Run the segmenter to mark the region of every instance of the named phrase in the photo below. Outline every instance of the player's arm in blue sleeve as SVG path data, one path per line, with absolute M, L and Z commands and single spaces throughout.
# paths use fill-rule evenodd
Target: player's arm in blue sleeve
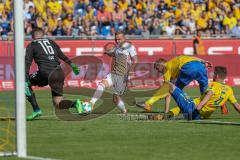
M 34 52 L 33 45 L 31 44 L 29 44 L 26 49 L 25 60 L 25 81 L 28 82 L 29 80 L 29 71 L 33 60 L 33 56 Z

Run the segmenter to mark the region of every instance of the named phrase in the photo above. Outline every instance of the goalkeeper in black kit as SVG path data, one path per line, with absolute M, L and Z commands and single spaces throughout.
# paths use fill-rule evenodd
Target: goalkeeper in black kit
M 71 62 L 71 61 L 68 57 L 64 55 L 60 48 L 54 41 L 47 39 L 43 37 L 43 33 L 41 29 L 37 29 L 33 31 L 32 37 L 33 39 L 26 49 L 25 62 L 26 81 L 25 84 L 25 93 L 29 102 L 31 103 L 33 110 L 31 115 L 27 116 L 27 120 L 32 120 L 42 115 L 42 112 L 36 100 L 35 94 L 32 89 L 32 86 L 37 86 L 41 87 L 49 85 L 51 89 L 53 105 L 57 108 L 65 108 L 66 105 L 73 106 L 74 102 L 67 100 L 63 100 L 63 88 L 65 76 L 63 71 L 60 66 L 60 59 L 66 63 L 70 65 L 75 75 L 79 74 L 79 69 L 77 65 Z M 29 71 L 33 60 L 34 60 L 38 67 L 38 71 L 34 73 L 29 75 Z

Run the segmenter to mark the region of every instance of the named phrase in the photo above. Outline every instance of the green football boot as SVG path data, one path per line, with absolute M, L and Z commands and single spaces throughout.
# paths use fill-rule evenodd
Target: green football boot
M 74 106 L 76 109 L 78 113 L 78 114 L 82 114 L 83 113 L 83 109 L 81 100 L 79 99 L 78 98 L 75 102 Z
M 32 112 L 32 114 L 28 116 L 27 117 L 27 121 L 31 121 L 37 118 L 38 116 L 39 118 L 42 114 L 42 112 L 43 111 L 40 110 Z

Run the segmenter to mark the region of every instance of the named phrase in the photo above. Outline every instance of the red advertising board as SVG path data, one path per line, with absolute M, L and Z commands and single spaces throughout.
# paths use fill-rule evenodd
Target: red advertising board
M 95 80 L 86 79 L 86 65 L 84 65 L 77 59 L 81 59 L 85 61 L 85 57 L 87 56 L 79 56 L 74 59 L 74 63 L 79 65 L 81 70 L 80 75 L 76 76 L 72 73 L 71 73 L 66 77 L 65 86 L 70 87 L 70 86 L 75 87 L 96 87 L 96 84 L 108 74 L 110 70 L 111 64 L 109 57 L 105 56 L 98 56 L 102 64 L 101 71 L 97 76 Z M 228 76 L 226 80 L 226 83 L 233 86 L 240 86 L 240 71 L 239 67 L 240 57 L 239 55 L 221 55 L 209 56 L 198 56 L 203 59 L 210 61 L 215 66 L 224 66 L 228 68 Z M 129 81 L 129 86 L 132 87 L 138 86 L 139 87 L 155 87 L 159 86 L 160 81 L 161 77 L 154 72 L 157 72 L 150 67 L 151 63 L 155 61 L 160 56 L 141 55 L 143 56 L 139 56 L 140 63 L 141 67 L 145 69 L 150 72 L 149 77 L 145 78 L 133 79 Z M 0 57 L 0 90 L 5 90 L 14 89 L 14 80 L 15 76 L 14 71 L 13 56 L 9 56 L 7 57 Z M 88 68 L 88 73 L 90 73 L 90 77 L 97 73 L 99 67 L 98 65 L 94 65 Z M 210 68 L 208 77 L 210 82 L 213 74 L 213 70 Z M 168 59 L 174 57 L 165 55 L 160 57 Z M 34 72 L 36 69 L 36 67 L 32 67 L 30 72 Z M 189 85 L 192 86 L 196 86 L 198 83 L 194 82 Z M 137 65 L 135 68 L 135 73 L 139 66 Z M 86 61 L 90 61 L 88 59 Z M 96 57 L 97 56 L 91 56 Z
M 130 40 L 136 47 L 138 55 L 146 55 L 150 56 L 159 55 L 180 55 L 182 54 L 189 55 L 193 54 L 192 40 Z M 103 47 L 109 40 L 57 40 L 56 42 L 59 44 L 64 53 L 70 56 L 77 56 L 87 54 L 91 54 L 99 57 L 102 53 Z M 207 40 L 203 40 L 203 41 L 207 55 L 227 55 L 231 54 L 240 55 L 240 40 L 236 39 L 218 39 L 216 40 L 212 39 Z M 0 41 L 0 56 L 7 56 L 12 55 L 12 57 L 14 53 L 13 46 L 13 41 Z M 29 42 L 24 43 L 27 45 Z
M 214 40 L 210 39 L 212 40 L 203 40 L 203 44 L 205 49 L 205 53 L 207 53 L 207 55 L 225 55 L 236 54 L 240 55 L 240 40 L 235 39 L 231 39 L 225 40 L 227 39 L 219 40 Z M 184 54 L 187 55 L 192 55 L 193 51 L 192 44 L 193 46 L 193 42 L 190 40 L 177 40 L 175 44 L 176 48 L 176 52 L 174 52 L 178 55 Z
M 228 67 L 228 77 L 226 81 L 230 85 L 240 85 L 240 71 L 239 67 L 240 57 L 240 41 L 236 39 L 230 39 L 216 40 L 210 39 L 212 40 L 203 40 L 205 50 L 208 55 L 200 56 L 200 58 L 211 61 L 214 66 L 220 65 Z M 82 75 L 77 77 L 71 74 L 67 77 L 65 82 L 66 86 L 84 86 L 95 87 L 97 81 L 103 78 L 109 72 L 110 68 L 110 59 L 102 54 L 104 44 L 111 41 L 109 40 L 57 40 L 56 42 L 59 44 L 62 50 L 67 56 L 72 57 L 81 57 L 85 55 L 92 55 L 101 59 L 103 63 L 104 68 L 104 72 L 98 78 L 94 83 L 82 80 Z M 192 47 L 192 40 L 132 40 L 131 42 L 135 45 L 140 62 L 148 62 L 153 63 L 158 57 L 169 59 L 174 56 L 183 54 L 187 55 L 191 55 L 193 50 Z M 13 62 L 14 49 L 12 41 L 0 41 L 0 90 L 10 89 L 14 89 L 14 69 Z M 130 86 L 134 86 L 135 83 L 143 85 L 154 86 L 158 85 L 158 81 L 159 77 L 149 77 L 148 79 L 134 80 L 130 81 Z M 212 70 L 209 70 L 209 77 L 211 80 L 212 74 Z M 34 66 L 31 71 L 32 72 L 37 69 Z M 194 81 L 191 85 L 197 85 Z M 24 52 L 23 54 L 17 56 L 24 56 Z M 29 42 L 25 42 L 26 46 Z

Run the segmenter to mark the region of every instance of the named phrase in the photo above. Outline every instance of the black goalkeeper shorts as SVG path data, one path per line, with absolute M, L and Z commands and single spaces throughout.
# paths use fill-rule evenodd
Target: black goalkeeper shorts
M 58 68 L 54 70 L 50 73 L 48 74 L 41 73 L 40 71 L 38 71 L 30 75 L 30 82 L 32 86 L 36 86 L 43 87 L 49 85 L 51 89 L 52 95 L 53 96 L 62 96 L 63 94 L 63 90 L 64 80 L 65 78 L 64 73 L 61 68 Z

